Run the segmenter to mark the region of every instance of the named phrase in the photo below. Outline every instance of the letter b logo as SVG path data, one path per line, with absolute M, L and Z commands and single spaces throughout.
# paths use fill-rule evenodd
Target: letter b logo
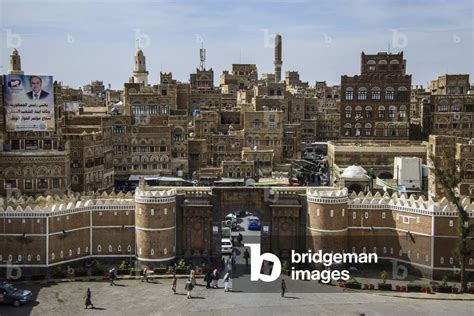
M 261 248 L 259 244 L 243 244 L 247 247 L 250 247 L 251 255 L 250 257 L 251 261 L 251 281 L 256 281 L 261 280 L 264 282 L 272 282 L 276 280 L 280 276 L 281 272 L 281 263 L 279 259 L 276 255 L 270 253 L 266 253 L 260 254 Z M 273 267 L 272 271 L 270 275 L 263 274 L 260 272 L 264 260 L 268 261 L 273 263 Z

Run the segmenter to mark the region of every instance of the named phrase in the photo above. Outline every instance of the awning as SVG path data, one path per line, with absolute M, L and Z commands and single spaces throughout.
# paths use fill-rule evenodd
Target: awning
M 244 179 L 242 178 L 232 178 L 222 177 L 221 179 L 214 182 L 216 184 L 222 184 L 239 183 L 244 183 Z
M 143 176 L 145 180 L 153 180 L 159 177 L 159 174 L 155 175 L 130 175 L 128 179 L 128 181 L 139 181 L 140 177 L 142 177 Z

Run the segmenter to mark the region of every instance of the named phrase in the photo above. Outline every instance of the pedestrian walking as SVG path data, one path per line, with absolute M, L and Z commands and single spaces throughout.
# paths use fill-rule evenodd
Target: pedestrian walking
M 284 297 L 285 293 L 287 288 L 286 289 L 286 284 L 284 279 L 282 279 L 281 284 L 281 297 Z
M 216 290 L 218 288 L 219 272 L 217 268 L 215 270 L 214 268 L 213 275 L 213 286 Z
M 229 272 L 227 272 L 224 277 L 224 288 L 225 292 L 228 292 L 229 290 L 229 286 L 230 276 Z
M 238 245 L 241 246 L 243 238 L 242 234 L 239 232 L 237 237 Z
M 226 263 L 227 271 L 231 272 L 232 270 L 232 258 L 233 257 L 229 256 Z
M 146 283 L 150 282 L 148 280 L 148 268 L 146 265 L 143 270 L 143 276 L 141 281 L 143 282 L 144 281 L 148 282 Z
M 250 254 L 247 248 L 246 248 L 244 253 L 244 257 L 246 264 L 247 268 L 248 266 L 248 261 L 250 257 Z
M 91 294 L 90 288 L 88 288 L 86 293 L 85 302 L 85 307 L 87 310 L 90 305 L 92 307 L 90 308 L 94 308 L 93 303 L 92 305 Z
M 225 269 L 225 260 L 223 256 L 221 259 L 221 270 Z
M 213 278 L 212 277 L 212 270 L 208 270 L 204 278 L 204 280 L 206 283 L 206 287 L 207 289 L 211 288 L 211 283 Z
M 194 287 L 195 284 L 196 285 L 195 271 L 193 267 L 190 271 L 190 277 L 189 277 Z
M 113 286 L 111 285 L 116 285 L 116 283 L 114 281 L 116 277 L 116 275 L 115 268 L 112 268 L 109 272 L 110 285 Z
M 176 294 L 177 280 L 176 274 L 173 271 L 173 275 L 172 290 L 175 295 Z
M 236 249 L 234 248 L 232 252 L 232 266 L 234 267 L 236 263 L 236 259 L 237 255 L 236 253 Z
M 191 295 L 191 291 L 192 291 L 194 286 L 193 285 L 190 278 L 189 280 L 188 278 L 188 280 L 185 286 L 185 290 L 187 291 L 187 297 L 188 299 L 192 298 Z

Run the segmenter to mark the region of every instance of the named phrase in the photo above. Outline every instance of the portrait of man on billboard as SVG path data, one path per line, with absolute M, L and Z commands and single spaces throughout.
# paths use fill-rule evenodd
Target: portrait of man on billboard
M 31 76 L 30 79 L 30 85 L 31 91 L 27 92 L 26 94 L 30 100 L 40 100 L 44 99 L 48 97 L 49 93 L 43 90 L 42 89 L 42 81 L 41 77 L 37 76 Z

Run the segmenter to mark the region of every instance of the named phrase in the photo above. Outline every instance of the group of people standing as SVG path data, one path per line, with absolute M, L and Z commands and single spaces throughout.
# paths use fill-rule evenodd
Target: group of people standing
M 224 292 L 229 292 L 231 288 L 230 284 L 231 280 L 232 270 L 236 263 L 237 254 L 235 248 L 226 260 L 222 258 L 220 270 L 218 267 L 208 270 L 204 277 L 204 282 L 206 282 L 206 289 L 212 288 L 217 289 L 221 270 L 226 272 L 223 277 L 224 287 Z M 194 267 L 191 267 L 189 277 L 184 287 L 187 294 L 188 299 L 192 298 L 191 294 L 194 288 L 197 284 L 196 277 L 196 271 Z M 85 300 L 86 309 L 90 307 L 94 308 L 91 297 L 92 295 L 90 289 L 88 288 L 86 293 Z M 109 272 L 110 285 L 116 285 L 115 280 L 117 278 L 117 274 L 115 268 L 112 268 Z M 171 289 L 174 294 L 177 294 L 177 284 L 178 282 L 176 274 L 173 272 Z M 149 282 L 148 275 L 149 269 L 146 265 L 142 272 L 142 282 Z M 246 247 L 243 255 L 247 268 L 249 265 L 250 253 Z M 239 233 L 237 237 L 238 246 L 242 246 L 243 236 Z M 286 290 L 286 285 L 283 279 L 281 287 L 283 297 Z

